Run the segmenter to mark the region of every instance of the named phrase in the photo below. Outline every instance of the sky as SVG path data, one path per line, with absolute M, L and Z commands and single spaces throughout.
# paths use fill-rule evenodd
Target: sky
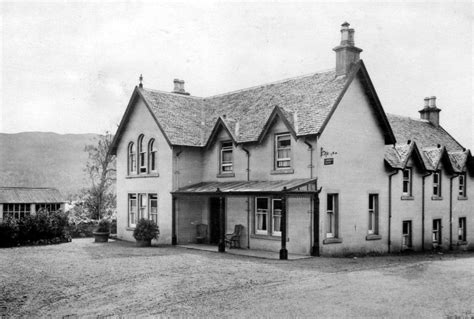
M 49 131 L 60 133 L 92 133 L 115 132 L 139 77 L 143 73 L 145 87 L 167 91 L 173 90 L 173 78 L 185 79 L 185 89 L 193 95 L 204 97 L 329 69 L 335 68 L 335 53 L 331 50 L 340 43 L 340 25 L 347 20 L 355 30 L 355 44 L 364 50 L 361 55 L 384 108 L 386 112 L 418 118 L 425 96 L 437 96 L 441 125 L 466 147 L 474 151 L 473 106 L 473 6 L 471 1 L 415 2 L 287 2 L 283 1 L 243 2 L 204 1 L 194 2 L 108 1 L 90 1 L 6 2 L 0 0 L 0 69 L 0 132 Z

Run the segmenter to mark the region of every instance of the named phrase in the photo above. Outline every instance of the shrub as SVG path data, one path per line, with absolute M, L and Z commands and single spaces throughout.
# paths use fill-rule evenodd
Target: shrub
M 8 218 L 3 221 L 0 225 L 0 247 L 9 247 L 13 246 L 17 243 L 18 231 L 18 225 L 16 221 L 14 219 Z
M 103 219 L 101 219 L 98 224 L 98 226 L 95 230 L 95 232 L 110 232 L 110 228 L 111 224 L 109 220 Z
M 143 218 L 138 221 L 138 222 L 133 232 L 133 235 L 135 239 L 141 241 L 145 241 L 153 239 L 157 239 L 159 235 L 159 228 L 156 223 L 152 220 L 143 219 Z

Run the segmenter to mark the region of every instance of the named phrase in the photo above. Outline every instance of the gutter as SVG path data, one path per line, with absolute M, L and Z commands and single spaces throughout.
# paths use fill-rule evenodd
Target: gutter
M 422 251 L 426 250 L 425 249 L 425 178 L 431 175 L 432 175 L 433 172 L 430 172 L 422 176 Z
M 247 248 L 250 249 L 250 201 L 251 199 L 249 195 L 247 198 Z M 251 180 L 250 179 L 250 151 L 242 146 L 242 150 L 246 153 L 247 157 L 247 181 Z
M 392 208 L 392 177 L 397 174 L 400 171 L 398 170 L 395 171 L 389 174 L 389 186 L 388 193 L 389 198 L 388 205 L 388 238 L 387 242 L 388 248 L 388 253 L 391 253 L 391 228 Z
M 309 166 L 310 170 L 310 177 L 312 180 L 313 176 L 313 152 L 314 148 L 313 148 L 312 144 L 311 144 L 305 139 L 302 141 L 308 146 L 310 153 L 310 162 Z
M 452 208 L 453 204 L 453 179 L 459 176 L 459 174 L 455 174 L 451 177 L 450 178 L 450 193 L 449 212 L 449 218 L 450 230 L 450 237 L 449 250 L 452 250 L 453 248 L 453 231 L 452 227 L 453 221 L 453 212 Z

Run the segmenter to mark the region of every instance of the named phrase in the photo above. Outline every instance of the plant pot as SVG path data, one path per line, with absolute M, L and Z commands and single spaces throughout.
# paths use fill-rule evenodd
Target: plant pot
M 150 247 L 151 245 L 151 239 L 147 240 L 136 240 L 136 246 L 139 247 Z
M 110 233 L 111 232 L 93 232 L 93 235 L 95 239 L 95 242 L 108 242 L 109 237 Z

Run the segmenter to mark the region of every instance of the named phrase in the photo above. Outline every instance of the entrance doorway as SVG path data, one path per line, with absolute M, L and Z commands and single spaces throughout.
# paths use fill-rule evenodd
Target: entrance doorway
M 220 222 L 220 198 L 216 197 L 212 197 L 210 198 L 209 207 L 209 216 L 210 234 L 209 232 L 210 239 L 210 243 L 213 244 L 218 244 L 219 240 L 220 232 L 219 228 Z M 224 206 L 224 217 L 225 215 L 225 204 Z

